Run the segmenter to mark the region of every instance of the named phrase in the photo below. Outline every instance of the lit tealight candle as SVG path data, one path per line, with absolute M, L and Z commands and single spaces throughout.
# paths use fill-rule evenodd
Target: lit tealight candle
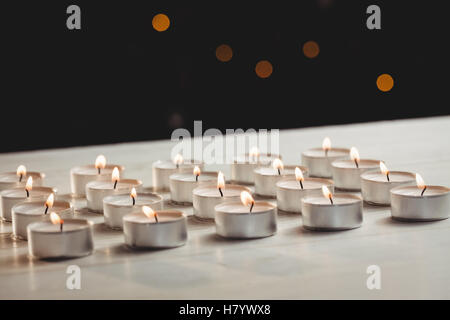
M 36 222 L 29 224 L 27 228 L 28 236 L 28 248 L 31 256 L 43 259 L 56 258 L 73 258 L 87 255 L 93 253 L 93 222 L 79 219 L 67 219 L 63 220 L 57 213 L 51 212 L 49 221 Z
M 197 165 L 203 171 L 203 163 L 198 162 L 193 160 L 186 160 L 179 154 L 177 154 L 172 161 L 157 161 L 152 164 L 152 174 L 153 188 L 158 191 L 170 191 L 169 177 L 175 173 L 192 172 L 193 168 Z
M 302 165 L 308 168 L 309 175 L 315 177 L 328 178 L 332 178 L 332 172 L 331 163 L 336 160 L 341 159 L 348 159 L 349 157 L 350 150 L 345 148 L 331 148 L 331 139 L 327 137 L 323 139 L 322 148 L 315 148 L 307 150 L 302 153 Z
M 250 191 L 250 189 L 244 186 L 231 184 L 225 184 L 225 179 L 223 173 L 219 172 L 217 179 L 217 185 L 212 184 L 210 185 L 199 186 L 193 190 L 193 201 L 194 215 L 199 218 L 208 219 L 213 219 L 215 215 L 214 207 L 218 204 L 230 200 L 239 200 L 241 191 Z
M 106 159 L 103 155 L 99 155 L 96 159 L 95 164 L 90 165 L 78 166 L 71 169 L 70 174 L 71 179 L 70 180 L 72 193 L 77 196 L 85 196 L 85 190 L 86 184 L 92 181 L 109 181 L 111 175 L 114 168 L 118 169 L 121 174 L 124 170 L 124 167 L 119 165 L 111 164 L 106 164 Z
M 28 172 L 24 165 L 19 165 L 16 172 L 10 172 L 0 173 L 0 191 L 25 186 L 26 182 L 31 176 L 35 186 L 41 186 L 45 177 L 45 173 L 33 172 Z
M 365 172 L 370 170 L 374 170 L 378 168 L 380 160 L 360 159 L 358 150 L 354 147 L 352 147 L 350 153 L 350 159 L 336 160 L 332 162 L 332 170 L 335 187 L 343 190 L 356 191 L 361 190 L 361 174 Z
M 255 193 L 258 195 L 272 198 L 276 198 L 276 183 L 284 178 L 288 176 L 294 176 L 295 172 L 295 168 L 297 167 L 301 170 L 303 175 L 307 177 L 308 172 L 306 167 L 298 166 L 285 166 L 281 160 L 278 158 L 273 160 L 272 167 L 260 167 L 254 170 L 255 178 Z
M 448 218 L 450 214 L 450 187 L 426 185 L 420 174 L 416 174 L 416 186 L 401 186 L 391 189 L 391 210 L 392 218 L 407 221 L 427 221 L 440 220 Z
M 377 205 L 390 205 L 391 199 L 390 190 L 395 187 L 403 185 L 415 185 L 415 176 L 413 173 L 397 171 L 389 171 L 384 162 L 380 162 L 380 171 L 370 171 L 364 172 L 361 176 L 361 191 L 364 201 Z
M 155 211 L 147 206 L 143 206 L 142 211 L 128 214 L 123 217 L 123 227 L 125 242 L 129 247 L 144 248 L 168 248 L 177 247 L 185 244 L 187 240 L 187 220 L 185 216 L 181 211 L 167 210 Z
M 217 234 L 223 237 L 230 238 L 235 238 L 246 239 L 266 237 L 275 234 L 277 230 L 276 211 L 276 206 L 268 202 L 260 201 L 255 201 L 248 191 L 242 191 L 240 195 L 241 201 L 224 202 L 215 206 L 215 222 Z
M 235 160 L 231 165 L 231 178 L 234 183 L 243 184 L 254 184 L 254 169 L 260 166 L 265 166 L 269 165 L 275 159 L 281 157 L 277 155 L 267 154 L 261 154 L 257 147 L 253 147 L 248 154 L 238 156 Z
M 359 196 L 348 194 L 332 194 L 325 184 L 322 188 L 323 196 L 316 196 L 306 197 L 302 199 L 302 211 L 303 227 L 310 230 L 325 231 L 346 230 L 360 227 L 363 221 L 363 207 L 362 200 Z
M 154 193 L 137 193 L 136 189 L 133 187 L 130 194 L 120 194 L 108 196 L 103 199 L 103 208 L 105 220 L 105 224 L 111 228 L 120 230 L 123 229 L 123 217 L 130 213 L 142 210 L 142 206 L 148 206 L 155 210 L 161 210 L 163 206 L 163 197 Z
M 51 193 L 55 193 L 56 189 L 48 187 L 37 186 L 33 186 L 33 180 L 32 176 L 29 176 L 25 185 L 25 187 L 17 187 L 12 189 L 4 190 L 0 193 L 1 205 L 1 216 L 3 220 L 8 221 L 12 221 L 12 210 L 13 206 L 24 201 L 45 200 Z
M 301 199 L 307 196 L 320 196 L 322 192 L 322 186 L 327 186 L 334 193 L 334 185 L 332 180 L 317 178 L 305 178 L 301 170 L 297 167 L 295 170 L 295 177 L 287 177 L 277 182 L 277 205 L 278 209 L 286 212 L 301 213 Z
M 196 187 L 210 183 L 217 179 L 217 172 L 201 172 L 201 169 L 197 166 L 195 166 L 192 173 L 175 173 L 170 176 L 170 189 L 171 199 L 174 203 L 181 204 L 192 204 L 193 199 L 192 192 Z
M 54 201 L 54 193 L 51 193 L 45 201 L 40 200 L 36 201 L 28 201 L 17 204 L 12 208 L 12 218 L 13 236 L 20 239 L 27 240 L 27 227 L 30 223 L 48 220 L 49 218 L 49 210 L 56 213 L 65 218 L 69 217 L 73 214 L 71 203 L 64 201 Z
M 139 190 L 142 186 L 142 182 L 140 180 L 132 179 L 120 179 L 120 174 L 118 168 L 114 168 L 111 174 L 111 181 L 93 181 L 89 182 L 86 186 L 86 191 L 87 207 L 90 211 L 99 213 L 103 213 L 103 199 L 107 196 L 117 194 L 125 193 L 129 193 L 133 187 Z

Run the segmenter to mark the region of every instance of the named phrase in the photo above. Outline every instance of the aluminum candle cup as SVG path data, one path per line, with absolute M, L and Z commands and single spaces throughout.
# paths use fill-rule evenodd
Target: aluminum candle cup
M 329 199 L 324 197 L 307 197 L 302 199 L 302 211 L 303 227 L 308 230 L 325 231 L 335 231 L 353 229 L 361 226 L 363 221 L 363 203 L 361 197 L 349 194 L 333 194 L 333 200 L 334 204 L 331 204 Z
M 191 173 L 175 173 L 170 176 L 170 189 L 171 199 L 174 203 L 181 204 L 192 204 L 193 190 L 197 187 L 202 185 L 209 184 L 217 180 L 217 172 L 202 172 L 198 177 L 198 181 L 196 181 L 196 176 Z
M 277 170 L 271 167 L 260 167 L 254 170 L 255 180 L 255 193 L 258 195 L 273 198 L 275 198 L 277 194 L 276 187 L 276 183 L 284 178 L 288 176 L 293 176 L 295 171 L 295 167 L 299 167 L 305 177 L 308 175 L 308 171 L 306 167 L 298 166 L 284 166 L 284 169 L 281 170 L 281 176 Z
M 278 210 L 295 213 L 301 213 L 301 199 L 308 196 L 322 196 L 322 187 L 323 185 L 327 186 L 330 191 L 334 193 L 334 185 L 332 180 L 317 178 L 305 178 L 303 182 L 303 190 L 295 177 L 288 177 L 281 180 L 276 184 L 277 190 L 277 204 Z
M 16 172 L 8 172 L 0 174 L 0 191 L 21 187 L 25 187 L 28 178 L 31 176 L 33 180 L 33 186 L 42 186 L 45 175 L 44 173 L 34 172 L 28 172 L 23 176 L 21 181 L 19 183 L 19 177 Z
M 137 193 L 135 204 L 134 206 L 130 194 L 121 194 L 108 196 L 103 199 L 103 211 L 105 219 L 105 224 L 111 228 L 120 230 L 123 229 L 123 217 L 130 213 L 142 210 L 142 206 L 148 206 L 155 210 L 161 210 L 163 207 L 163 197 L 154 193 Z
M 86 186 L 88 182 L 95 181 L 110 181 L 112 172 L 115 166 L 117 167 L 121 175 L 124 170 L 124 166 L 109 164 L 104 167 L 106 168 L 101 169 L 100 174 L 98 173 L 98 169 L 93 165 L 78 166 L 71 169 L 70 174 L 70 178 L 71 190 L 74 195 L 79 196 L 86 196 Z
M 333 179 L 336 188 L 343 190 L 354 191 L 361 191 L 361 174 L 367 171 L 378 169 L 380 161 L 378 160 L 373 160 L 361 159 L 359 162 L 359 168 L 357 168 L 353 160 L 337 160 L 332 162 L 332 167 Z
M 64 222 L 62 232 L 59 224 L 53 224 L 49 221 L 37 222 L 30 224 L 27 229 L 28 233 L 28 244 L 29 254 L 34 257 L 45 259 L 46 258 L 72 258 L 84 256 L 91 254 L 93 250 L 93 222 L 80 219 L 66 219 Z
M 126 244 L 132 247 L 143 248 L 168 248 L 177 247 L 185 244 L 187 240 L 187 219 L 181 211 L 167 210 L 156 211 L 158 216 L 158 222 L 152 217 L 147 217 L 143 212 L 127 214 L 123 219 L 123 226 L 125 241 Z
M 391 189 L 391 210 L 392 218 L 405 221 L 430 221 L 446 219 L 450 216 L 450 189 L 442 186 L 427 186 L 423 196 L 421 196 L 422 190 L 416 186 L 401 186 Z
M 379 171 L 366 171 L 361 176 L 361 191 L 364 201 L 365 201 L 371 204 L 380 205 L 390 205 L 391 201 L 391 197 L 390 190 L 395 187 L 403 185 L 415 185 L 415 174 L 407 172 L 393 171 L 389 171 L 389 182 L 387 179 L 387 175 Z
M 170 191 L 169 178 L 173 173 L 182 173 L 186 172 L 191 173 L 196 165 L 203 171 L 203 163 L 198 162 L 194 161 L 186 161 L 181 164 L 177 167 L 172 161 L 155 161 L 152 166 L 152 176 L 153 186 L 155 190 L 160 191 Z
M 110 181 L 93 181 L 89 182 L 86 186 L 86 191 L 87 207 L 90 211 L 98 213 L 103 213 L 103 200 L 106 196 L 118 194 L 122 194 L 127 193 L 128 195 L 133 187 L 139 191 L 142 187 L 142 183 L 140 180 L 130 179 L 121 179 L 117 184 L 116 188 L 114 190 L 114 182 Z
M 65 201 L 54 201 L 53 206 L 49 208 L 47 214 L 45 214 L 46 206 L 46 201 L 39 200 L 41 201 L 30 201 L 17 204 L 12 208 L 12 218 L 13 236 L 20 239 L 27 240 L 27 226 L 32 223 L 36 222 L 49 221 L 50 211 L 59 214 L 63 220 L 65 219 L 73 217 L 73 210 L 70 203 Z
M 238 184 L 254 184 L 254 170 L 260 166 L 266 166 L 270 165 L 271 161 L 276 158 L 281 158 L 281 156 L 268 154 L 261 154 L 258 156 L 253 156 L 246 154 L 237 158 L 231 165 L 231 180 Z
M 256 201 L 252 209 L 252 212 L 249 211 L 249 207 L 244 205 L 240 202 L 225 202 L 215 206 L 215 222 L 217 234 L 223 237 L 229 238 L 246 239 L 266 237 L 270 236 L 276 233 L 277 229 L 276 212 L 276 207 L 268 202 Z
M 345 148 L 332 148 L 325 152 L 325 150 L 321 148 L 314 148 L 303 152 L 302 155 L 302 165 L 308 168 L 309 175 L 313 177 L 330 178 L 332 177 L 332 172 L 331 163 L 336 160 L 341 159 L 348 159 L 350 150 Z
M 38 186 L 40 187 L 33 187 L 29 192 L 29 196 L 27 199 L 25 188 L 16 188 L 2 191 L 0 194 L 1 204 L 1 216 L 3 220 L 8 221 L 12 221 L 12 210 L 13 206 L 19 203 L 26 201 L 30 201 L 41 200 L 45 201 L 51 193 L 56 193 L 56 189 L 48 187 Z
M 244 186 L 230 184 L 226 184 L 224 189 L 222 189 L 223 197 L 221 196 L 216 184 L 211 185 L 198 187 L 193 190 L 193 203 L 194 215 L 199 218 L 206 219 L 215 219 L 215 206 L 223 202 L 228 201 L 236 201 L 240 199 L 240 195 L 242 191 L 250 192 L 250 189 Z

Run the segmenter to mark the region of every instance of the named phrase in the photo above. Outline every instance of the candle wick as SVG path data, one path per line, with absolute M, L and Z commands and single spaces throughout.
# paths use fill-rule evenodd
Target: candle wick
M 199 175 L 196 175 L 196 182 L 198 182 Z
M 178 170 L 179 168 L 179 164 L 177 162 L 176 167 Z
M 63 230 L 63 223 L 60 223 L 60 232 L 64 231 Z
M 118 181 L 117 179 L 114 183 L 114 187 L 112 188 L 116 189 Z
M 154 216 L 156 223 L 160 223 L 159 222 L 156 212 L 155 212 Z
M 252 201 L 250 208 L 250 213 L 251 213 L 255 203 L 253 202 Z
M 426 186 L 425 186 L 422 191 L 421 194 L 422 197 L 424 193 L 427 188 Z
M 29 198 L 29 192 L 27 188 L 26 190 L 27 198 Z
M 329 197 L 331 204 L 334 204 L 332 196 Z
M 132 199 L 132 204 L 134 207 L 136 200 L 135 202 L 135 198 L 133 196 Z
M 390 181 L 389 172 L 385 175 L 387 176 L 387 181 L 389 182 Z
M 45 210 L 44 214 L 47 214 L 49 208 L 47 204 Z
M 325 156 L 328 157 L 328 153 L 329 149 L 325 149 Z
M 223 197 L 223 193 L 220 187 L 219 189 L 218 187 L 221 197 Z
M 354 159 L 354 161 L 357 169 L 358 167 L 359 169 L 359 165 L 357 159 Z
M 300 180 L 299 181 L 301 189 L 305 188 L 303 186 L 303 184 L 301 180 Z
M 101 168 L 99 166 L 98 171 L 99 176 L 101 173 Z
M 278 169 L 278 175 L 281 175 L 280 169 L 278 167 L 277 171 Z
M 22 181 L 23 175 L 24 174 L 20 174 L 19 181 L 20 183 Z

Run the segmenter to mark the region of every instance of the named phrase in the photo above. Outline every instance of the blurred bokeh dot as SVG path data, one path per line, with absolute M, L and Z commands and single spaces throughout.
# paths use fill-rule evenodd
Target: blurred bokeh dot
M 174 112 L 169 116 L 168 123 L 169 128 L 173 129 L 182 127 L 184 123 L 184 121 L 183 117 L 180 113 L 176 112 Z
M 272 74 L 273 70 L 272 64 L 269 61 L 265 60 L 261 60 L 256 64 L 255 71 L 258 77 L 263 78 L 267 78 Z
M 313 58 L 317 57 L 320 51 L 320 49 L 318 43 L 314 41 L 307 41 L 303 46 L 303 52 L 305 56 L 309 58 Z
M 394 84 L 394 81 L 391 75 L 387 74 L 380 74 L 382 75 L 378 76 L 376 83 L 379 90 L 385 92 L 389 91 L 393 88 Z
M 167 15 L 161 13 L 159 14 L 158 14 L 153 17 L 152 24 L 154 29 L 159 32 L 165 31 L 169 28 L 170 24 L 170 20 Z
M 223 62 L 227 62 L 231 60 L 233 55 L 233 53 L 232 49 L 229 45 L 223 44 L 221 45 L 219 45 L 216 49 L 216 57 L 219 61 Z

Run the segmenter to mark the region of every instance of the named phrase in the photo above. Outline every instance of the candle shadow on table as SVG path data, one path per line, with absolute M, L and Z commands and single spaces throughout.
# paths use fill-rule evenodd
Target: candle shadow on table
M 131 247 L 124 243 L 122 243 L 109 247 L 108 249 L 110 253 L 115 255 L 118 256 L 131 256 L 142 255 L 164 251 L 178 248 L 179 247 L 169 248 L 139 248 Z
M 103 234 L 104 235 L 106 234 L 111 235 L 115 234 L 119 235 L 123 235 L 123 231 L 122 230 L 114 229 L 111 228 L 104 223 L 96 223 L 98 224 L 94 224 L 93 228 L 94 232 L 95 235 L 99 235 Z
M 385 217 L 378 220 L 376 223 L 382 225 L 390 225 L 398 227 L 420 227 L 422 226 L 436 224 L 445 220 L 422 221 L 418 220 L 419 221 L 406 221 L 395 219 L 390 216 L 389 217 Z
M 0 248 L 2 249 L 14 247 L 15 248 L 26 247 L 27 245 L 27 241 L 19 239 L 14 238 L 11 232 L 7 232 L 9 233 L 1 233 L 0 236 Z
M 200 237 L 202 243 L 205 244 L 233 244 L 235 245 L 243 243 L 247 243 L 255 241 L 259 241 L 262 239 L 268 238 L 270 237 L 258 238 L 247 239 L 235 238 L 226 238 L 219 235 L 215 233 L 209 233 Z
M 94 222 L 95 223 L 99 223 L 104 221 L 104 217 L 102 214 L 89 211 L 87 208 L 82 208 L 84 209 L 75 210 L 74 213 L 74 218 L 77 218 L 89 220 Z
M 202 219 L 192 215 L 187 217 L 187 223 L 188 227 L 210 227 L 215 225 L 214 219 Z

